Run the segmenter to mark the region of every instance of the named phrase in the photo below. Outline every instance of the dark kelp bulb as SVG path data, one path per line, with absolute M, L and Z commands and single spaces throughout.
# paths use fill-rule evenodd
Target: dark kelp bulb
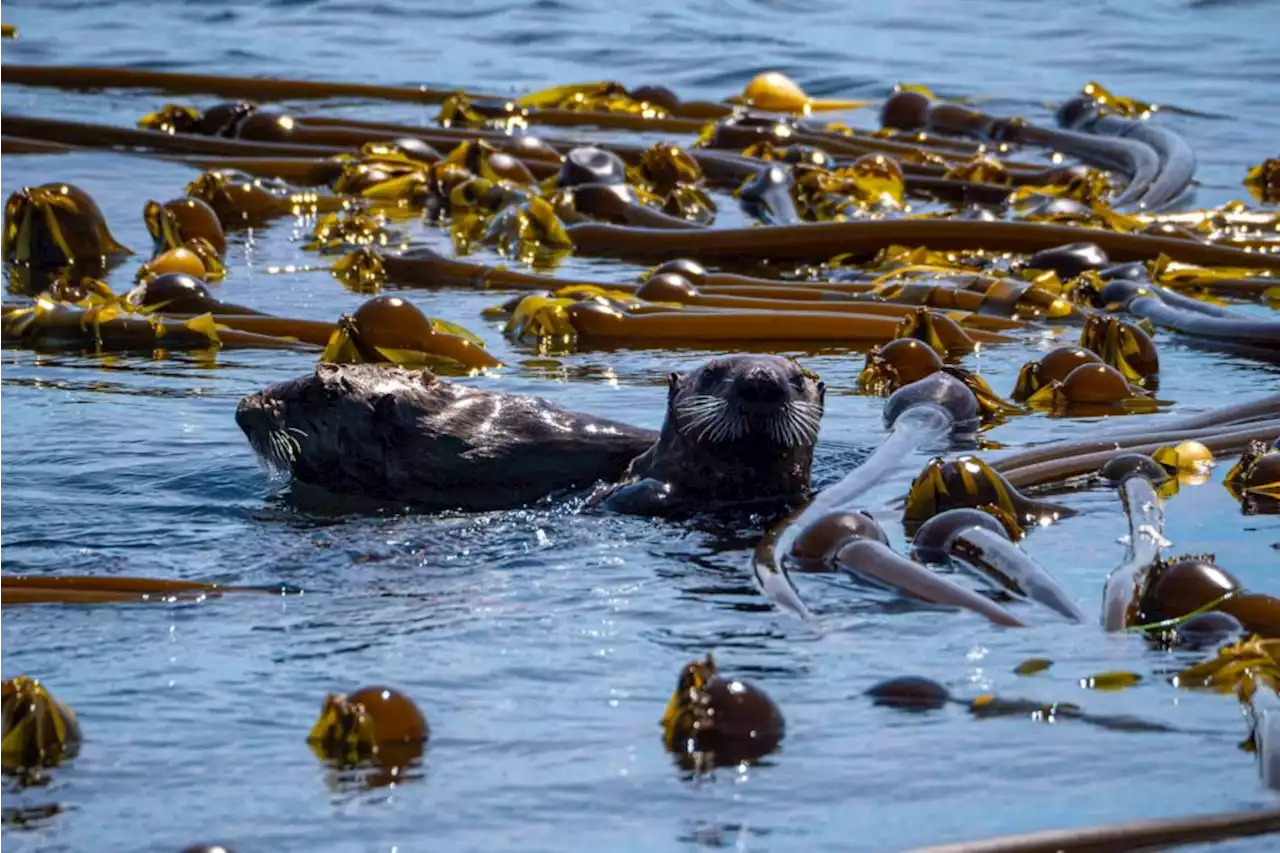
M 914 382 L 942 369 L 943 361 L 935 350 L 923 342 L 913 338 L 898 338 L 880 347 L 874 347 L 867 353 L 865 365 L 858 379 L 860 386 L 867 390 L 879 394 L 887 394 L 907 384 Z
M 596 147 L 579 147 L 570 150 L 565 156 L 558 177 L 559 186 L 575 186 L 583 184 L 620 184 L 626 182 L 626 165 L 616 154 Z
M 1004 524 L 993 514 L 982 509 L 965 507 L 949 510 L 935 515 L 920 525 L 913 536 L 911 545 L 913 558 L 921 562 L 944 563 L 950 558 L 951 546 L 955 536 L 961 532 L 975 527 L 987 530 L 1009 540 L 1010 535 Z
M 1109 266 L 1110 262 L 1105 252 L 1096 243 L 1080 242 L 1049 248 L 1036 253 L 1028 259 L 1026 265 L 1029 269 L 1054 271 L 1063 282 L 1073 278 L 1086 271 L 1102 269 Z
M 702 661 L 694 661 L 684 668 L 661 722 L 667 749 L 680 758 L 682 764 L 700 770 L 754 761 L 775 750 L 785 734 L 785 723 L 779 708 L 767 694 L 749 682 L 719 675 L 713 657 L 709 655 Z
M 800 563 L 802 569 L 813 571 L 827 570 L 828 559 L 843 543 L 851 539 L 869 539 L 888 545 L 888 538 L 885 532 L 870 514 L 863 511 L 837 512 L 821 517 L 803 530 L 792 545 L 792 554 Z
M 637 298 L 652 302 L 686 303 L 699 295 L 695 286 L 688 280 L 682 276 L 675 273 L 662 273 L 653 275 L 635 292 Z
M 1227 613 L 1211 611 L 1196 615 L 1182 622 L 1174 629 L 1172 643 L 1177 647 L 1191 649 L 1205 649 L 1218 647 L 1225 643 L 1238 641 L 1246 632 L 1239 620 Z
M 12 194 L 7 201 L 4 213 L 3 254 L 6 261 L 40 269 L 56 268 L 72 264 L 100 264 L 132 253 L 115 239 L 108 228 L 101 210 L 90 195 L 75 185 L 64 183 L 51 183 L 32 188 L 24 188 Z
M 1189 555 L 1156 562 L 1149 573 L 1147 583 L 1139 599 L 1139 623 L 1147 624 L 1180 618 L 1240 591 L 1241 585 L 1232 575 L 1214 564 L 1212 555 Z
M 706 269 L 696 261 L 688 259 L 676 259 L 662 263 L 649 272 L 644 280 L 668 273 L 678 275 L 696 286 L 703 283 L 707 275 Z
M 866 691 L 874 704 L 909 711 L 924 711 L 937 710 L 945 706 L 951 699 L 949 692 L 943 685 L 926 678 L 914 676 L 903 676 L 881 682 Z
M 227 245 L 225 234 L 216 213 L 208 203 L 198 198 L 185 197 L 170 200 L 162 204 L 155 201 L 148 202 L 144 209 L 144 222 L 154 242 L 154 251 L 158 254 L 164 250 L 185 247 L 191 240 L 204 239 L 219 256 L 225 255 Z
M 896 92 L 885 101 L 881 110 L 880 119 L 882 127 L 910 131 L 919 130 L 925 126 L 929 116 L 932 102 L 928 96 L 918 92 L 903 90 Z
M 308 742 L 320 757 L 345 763 L 356 763 L 362 760 L 373 759 L 382 764 L 403 764 L 418 757 L 429 738 L 429 729 L 426 718 L 416 704 L 401 692 L 384 686 L 362 688 L 346 696 L 331 694 L 326 698 L 319 718 L 308 735 Z
M 1100 356 L 1085 347 L 1058 347 L 1048 352 L 1037 361 L 1028 362 L 1021 368 L 1012 397 L 1015 401 L 1024 402 L 1038 390 L 1055 382 L 1061 382 L 1076 368 L 1083 365 L 1101 363 Z
M 1166 468 L 1150 456 L 1138 453 L 1126 452 L 1117 454 L 1107 461 L 1099 472 L 1101 477 L 1111 485 L 1118 486 L 1125 480 L 1132 476 L 1144 476 L 1155 486 L 1159 486 L 1171 477 Z

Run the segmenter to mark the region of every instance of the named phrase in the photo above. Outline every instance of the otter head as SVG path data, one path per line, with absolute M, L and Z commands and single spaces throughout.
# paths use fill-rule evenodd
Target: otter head
M 321 485 L 365 464 L 385 465 L 390 433 L 402 417 L 407 417 L 396 404 L 397 399 L 410 401 L 413 390 L 427 391 L 440 382 L 434 373 L 384 366 L 321 364 L 310 374 L 269 387 L 240 399 L 234 418 L 267 469 L 276 473 L 291 473 L 298 478 Z
M 776 356 L 759 355 L 713 359 L 701 367 L 684 375 L 672 374 L 669 387 L 668 422 L 686 443 L 730 449 L 734 452 L 754 451 L 772 453 L 813 445 L 816 441 L 824 404 L 825 386 L 811 373 L 803 370 L 792 360 Z
M 666 419 L 659 442 L 633 465 L 633 473 L 666 481 L 696 501 L 744 502 L 801 496 L 808 492 L 812 454 L 824 408 L 824 384 L 788 358 L 770 355 L 741 355 L 714 359 L 695 370 L 671 376 Z

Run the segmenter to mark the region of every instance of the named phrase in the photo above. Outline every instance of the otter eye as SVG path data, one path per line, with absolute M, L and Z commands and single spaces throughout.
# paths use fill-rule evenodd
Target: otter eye
M 716 360 L 707 364 L 702 373 L 701 378 L 699 383 L 699 387 L 705 389 L 711 388 L 723 381 L 729 369 L 729 365 L 726 361 Z

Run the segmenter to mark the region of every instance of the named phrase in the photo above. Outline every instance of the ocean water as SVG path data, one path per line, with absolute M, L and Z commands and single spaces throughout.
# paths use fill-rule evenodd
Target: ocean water
M 504 513 L 319 520 L 294 510 L 261 468 L 232 418 L 239 397 L 313 368 L 312 354 L 252 351 L 156 358 L 3 351 L 1 555 L 5 572 L 122 574 L 303 587 L 303 597 L 232 597 L 186 604 L 6 607 L 2 616 L 3 676 L 36 675 L 80 714 L 84 748 L 38 788 L 5 784 L 3 842 L 13 850 L 169 850 L 213 840 L 241 850 L 891 850 L 1012 832 L 1274 805 L 1250 756 L 1237 749 L 1245 727 L 1231 698 L 1175 691 L 1164 676 L 1189 657 L 1045 617 L 1029 630 L 1001 630 L 968 613 L 906 608 L 840 579 L 803 577 L 797 583 L 820 618 L 810 626 L 775 608 L 755 589 L 746 562 L 759 530 L 577 514 L 574 501 Z M 22 36 L 1 46 L 4 63 L 86 64 L 515 91 L 592 78 L 668 85 L 686 98 L 724 98 L 761 70 L 782 69 L 815 95 L 878 99 L 899 82 L 925 83 L 941 94 L 982 96 L 987 110 L 1043 118 L 1091 79 L 1126 95 L 1186 108 L 1155 119 L 1185 135 L 1199 157 L 1197 205 L 1243 198 L 1246 167 L 1278 153 L 1280 84 L 1273 4 L 1262 2 L 871 2 L 859 4 L 701 0 L 686 3 L 484 2 L 10 2 L 1 14 Z M 707 351 L 594 350 L 548 359 L 507 341 L 479 312 L 510 294 L 445 289 L 402 293 L 425 310 L 475 330 L 508 366 L 489 377 L 459 379 L 657 428 L 662 419 L 666 374 L 698 365 Z M 658 722 L 682 664 L 705 653 L 773 695 L 788 719 L 783 747 L 761 765 L 689 779 L 663 750 Z M 325 694 L 388 683 L 415 698 L 433 730 L 424 762 L 394 786 L 379 786 L 322 765 L 304 743 Z M 144 254 L 143 204 L 179 196 L 197 170 L 121 154 L 3 155 L 0 190 L 68 180 L 94 195 L 118 240 Z M 331 321 L 363 301 L 324 272 L 272 273 L 271 267 L 316 261 L 300 248 L 312 222 L 287 220 L 232 237 L 222 298 L 279 314 Z M 1249 587 L 1277 594 L 1277 519 L 1245 516 L 1221 485 L 1222 466 L 1208 485 L 1183 489 L 1166 507 L 1174 551 L 1210 551 Z M 910 716 L 874 707 L 861 693 L 881 678 L 923 674 L 970 698 L 985 691 L 1161 720 L 1186 733 L 1142 734 L 1019 719 L 974 720 L 960 709 Z M 1024 546 L 1089 614 L 1096 613 L 1106 573 L 1123 559 L 1124 515 L 1110 490 L 1083 490 L 1060 498 L 1081 514 L 1031 535 Z M 1124 418 L 1126 427 L 1210 408 L 1280 388 L 1276 366 L 1197 348 L 1160 333 L 1162 413 Z M 859 352 L 794 353 L 830 387 L 815 472 L 822 484 L 838 478 L 882 441 L 881 399 L 855 394 Z M 171 100 L 205 106 L 213 99 L 120 91 L 88 95 L 4 85 L 3 112 L 126 124 Z M 995 428 L 989 437 L 1009 447 L 1089 435 L 1100 420 L 1035 415 Z M 1031 335 L 964 360 L 1001 392 L 1010 392 L 1019 365 L 1060 339 Z M 339 101 L 287 107 L 429 125 L 435 108 Z M 642 268 L 616 261 L 569 259 L 562 276 L 630 281 Z M 866 497 L 871 508 L 895 499 L 928 457 L 918 453 Z M 1085 691 L 1079 679 L 1111 669 L 1142 673 L 1140 685 L 1120 692 Z M 1012 670 L 1031 656 L 1055 660 L 1048 672 L 1020 678 Z M 108 278 L 118 291 L 131 285 L 136 259 Z M 415 226 L 416 241 L 444 247 L 440 234 Z M 882 514 L 897 547 L 902 525 Z M 871 111 L 848 120 L 873 127 Z

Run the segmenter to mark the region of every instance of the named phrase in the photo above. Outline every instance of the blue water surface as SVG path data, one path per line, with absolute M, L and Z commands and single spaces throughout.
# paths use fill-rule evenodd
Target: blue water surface
M 232 419 L 240 396 L 312 369 L 315 356 L 283 351 L 136 358 L 3 351 L 3 556 L 5 572 L 126 574 L 250 584 L 288 582 L 308 591 L 303 597 L 231 597 L 194 604 L 5 608 L 3 676 L 36 675 L 78 712 L 86 739 L 80 755 L 36 788 L 5 787 L 3 841 L 12 850 L 171 850 L 214 839 L 240 850 L 890 850 L 1020 831 L 1275 805 L 1239 744 L 1245 728 L 1233 699 L 1174 690 L 1164 677 L 1187 656 L 1153 652 L 1140 640 L 1045 620 L 1025 631 L 998 630 L 973 614 L 894 607 L 845 581 L 800 580 L 820 619 L 815 628 L 771 607 L 752 584 L 746 561 L 759 531 L 578 515 L 573 502 L 504 513 L 334 520 L 305 517 L 282 501 Z M 167 3 L 10 0 L 2 15 L 22 36 L 2 44 L 4 63 L 82 64 L 515 91 L 595 78 L 668 85 L 686 98 L 725 98 L 762 70 L 782 69 L 815 95 L 880 99 L 899 81 L 986 99 L 986 109 L 1048 120 L 1051 108 L 1090 79 L 1134 97 L 1187 108 L 1155 119 L 1187 137 L 1199 157 L 1198 205 L 1243 198 L 1246 167 L 1278 153 L 1280 85 L 1274 3 L 1200 0 L 810 3 L 797 0 L 658 0 L 644 3 L 289 0 Z M 706 353 L 656 350 L 589 351 L 547 360 L 508 342 L 479 312 L 509 294 L 443 290 L 406 293 L 425 311 L 472 328 L 509 367 L 473 382 L 656 428 L 661 423 L 667 373 L 696 365 Z M 663 751 L 657 722 L 683 663 L 712 650 L 726 670 L 761 684 L 783 707 L 789 728 L 782 749 L 762 765 L 689 780 Z M 418 700 L 433 727 L 425 763 L 394 786 L 371 786 L 321 765 L 303 741 L 327 693 L 389 683 Z M 67 180 L 92 193 L 121 242 L 144 253 L 143 204 L 180 195 L 197 170 L 122 154 L 4 155 L 0 190 Z M 312 223 L 284 221 L 232 237 L 222 298 L 279 314 L 331 321 L 362 301 L 323 272 L 271 272 L 274 266 L 317 262 L 299 248 Z M 1141 735 L 1020 719 L 976 721 L 959 709 L 909 717 L 870 705 L 861 692 L 881 678 L 903 674 L 928 675 L 967 697 L 985 691 L 1145 716 L 1195 733 Z M 1277 593 L 1277 519 L 1242 516 L 1217 472 L 1210 484 L 1183 489 L 1168 505 L 1168 535 L 1177 550 L 1210 551 L 1249 587 Z M 1061 498 L 1081 514 L 1030 536 L 1024 546 L 1093 615 L 1106 573 L 1123 558 L 1124 517 L 1113 493 L 1094 489 Z M 1160 333 L 1162 414 L 1127 418 L 1132 426 L 1280 389 L 1276 366 L 1194 348 Z M 841 476 L 882 439 L 881 400 L 854 394 L 859 353 L 796 354 L 830 386 L 815 475 L 824 483 Z M 4 85 L 3 111 L 128 125 L 172 99 L 204 107 L 213 99 L 120 91 L 90 95 Z M 965 359 L 998 390 L 1008 393 L 1021 363 L 1064 339 L 1038 335 Z M 1034 416 L 996 428 L 989 437 L 1008 446 L 1089 436 L 1099 420 Z M 428 125 L 435 108 L 343 101 L 287 107 Z M 633 279 L 639 266 L 571 258 L 559 274 L 604 281 Z M 1084 691 L 1078 680 L 1109 669 L 1139 672 L 1144 682 L 1123 692 Z M 866 498 L 870 507 L 895 499 L 927 458 L 917 454 Z M 1029 679 L 1012 670 L 1027 657 L 1050 657 L 1056 666 Z M 111 273 L 117 291 L 131 285 L 136 259 Z M 443 248 L 442 235 L 418 227 L 414 239 Z M 53 804 L 62 811 L 41 819 L 20 811 Z M 874 127 L 869 110 L 846 119 Z M 885 514 L 897 546 L 902 526 Z

